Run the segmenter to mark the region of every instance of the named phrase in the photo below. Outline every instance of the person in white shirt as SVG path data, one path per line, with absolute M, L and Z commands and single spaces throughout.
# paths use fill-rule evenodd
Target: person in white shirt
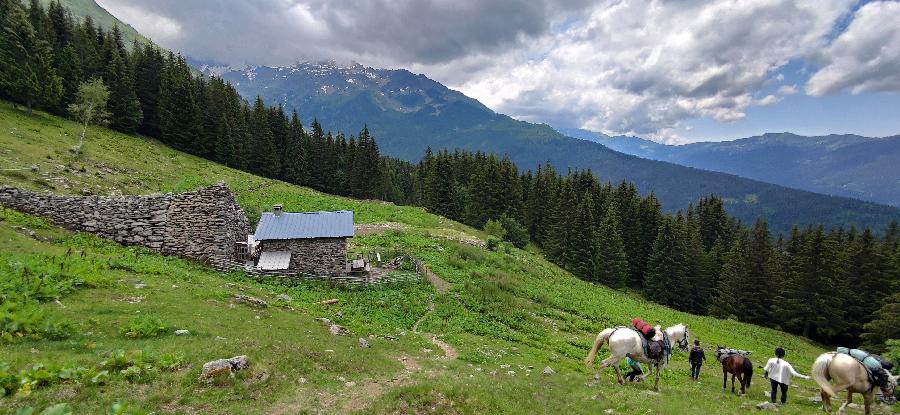
M 769 359 L 764 368 L 766 378 L 770 380 L 772 390 L 770 395 L 770 399 L 772 403 L 776 402 L 777 391 L 780 386 L 781 392 L 781 403 L 785 405 L 787 398 L 787 391 L 788 387 L 791 383 L 791 377 L 796 376 L 805 379 L 809 379 L 810 377 L 796 372 L 790 363 L 784 360 L 785 352 L 783 348 L 779 347 L 775 350 L 776 357 Z

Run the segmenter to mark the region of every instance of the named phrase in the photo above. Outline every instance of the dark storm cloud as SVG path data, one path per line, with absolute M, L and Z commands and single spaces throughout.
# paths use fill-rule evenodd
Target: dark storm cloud
M 478 53 L 490 53 L 547 33 L 554 18 L 588 5 L 588 0 L 553 1 L 529 0 L 500 1 L 396 0 L 330 1 L 326 0 L 289 1 L 285 0 L 235 0 L 203 1 L 161 0 L 150 2 L 139 0 L 100 0 L 102 5 L 160 43 L 195 57 L 231 63 L 246 63 L 275 65 L 292 63 L 298 59 L 366 59 L 394 65 L 435 64 Z

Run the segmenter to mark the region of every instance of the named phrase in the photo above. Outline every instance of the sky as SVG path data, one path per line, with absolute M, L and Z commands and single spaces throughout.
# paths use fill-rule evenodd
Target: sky
M 100 5 L 161 45 L 200 60 L 233 65 L 287 66 L 300 61 L 338 60 L 382 68 L 404 68 L 428 76 L 477 99 L 494 110 L 523 120 L 561 127 L 578 127 L 613 135 L 635 135 L 670 144 L 733 139 L 770 132 L 791 132 L 807 135 L 838 133 L 883 136 L 900 134 L 900 6 L 900 1 L 820 0 L 378 0 L 335 1 L 325 0 L 97 0 Z

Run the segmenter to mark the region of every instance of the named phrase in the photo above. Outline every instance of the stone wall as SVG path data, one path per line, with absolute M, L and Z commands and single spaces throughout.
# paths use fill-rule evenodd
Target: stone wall
M 345 266 L 347 262 L 347 238 L 315 238 L 313 239 L 270 240 L 260 241 L 260 250 L 265 251 L 291 251 L 290 271 L 299 271 L 317 276 L 335 276 L 345 274 Z
M 90 232 L 125 245 L 142 245 L 161 253 L 207 262 L 217 262 L 234 259 L 234 242 L 245 241 L 250 230 L 247 217 L 235 200 L 227 186 L 219 184 L 188 193 L 142 196 L 105 197 L 101 196 L 59 196 L 37 193 L 9 187 L 0 187 L 0 204 L 13 209 L 47 218 L 56 224 L 71 230 Z

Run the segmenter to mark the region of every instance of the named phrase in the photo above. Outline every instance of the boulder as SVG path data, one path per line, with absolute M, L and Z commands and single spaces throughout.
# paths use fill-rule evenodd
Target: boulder
M 547 366 L 543 369 L 542 373 L 545 375 L 547 375 L 554 374 L 555 372 L 551 367 Z
M 235 301 L 246 304 L 252 307 L 259 308 L 268 308 L 268 303 L 261 299 L 254 297 L 241 294 L 235 294 Z
M 190 334 L 189 330 L 184 329 L 180 329 L 178 330 L 177 330 L 173 333 L 177 336 L 181 336 L 188 335 Z
M 276 298 L 281 301 L 289 303 L 293 301 L 292 297 L 286 294 L 282 293 L 283 294 L 279 294 Z
M 227 359 L 220 359 L 208 362 L 204 364 L 198 380 L 204 381 L 208 381 L 225 376 L 233 377 L 233 373 L 239 371 L 249 368 L 249 359 L 245 354 Z
M 369 342 L 364 338 L 359 338 L 359 346 L 362 348 L 369 348 L 370 346 Z
M 777 406 L 773 403 L 769 402 L 762 402 L 758 404 L 757 403 L 756 408 L 759 410 L 771 410 L 778 411 L 778 410 Z
M 330 333 L 333 335 L 347 335 L 351 332 L 345 328 L 339 325 L 335 324 L 331 324 L 328 328 Z

